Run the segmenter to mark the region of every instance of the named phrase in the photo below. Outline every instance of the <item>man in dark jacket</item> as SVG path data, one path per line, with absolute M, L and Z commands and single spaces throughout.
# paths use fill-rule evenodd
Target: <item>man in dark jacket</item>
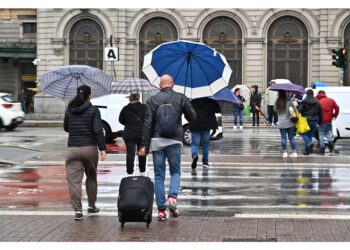
M 140 155 L 145 155 L 149 152 L 152 152 L 155 178 L 155 192 L 158 211 L 158 220 L 162 221 L 166 220 L 166 212 L 167 206 L 165 196 L 165 185 L 164 187 L 166 168 L 166 159 L 168 160 L 170 171 L 170 183 L 168 195 L 168 207 L 174 218 L 180 215 L 176 205 L 176 200 L 179 188 L 181 174 L 180 170 L 181 158 L 181 151 L 183 134 L 182 123 L 182 114 L 184 114 L 186 119 L 191 123 L 196 119 L 196 113 L 185 95 L 177 92 L 173 91 L 174 82 L 170 75 L 163 75 L 160 80 L 160 85 L 161 91 L 150 98 L 147 102 L 147 107 L 143 131 L 142 142 L 143 146 L 139 152 Z M 176 109 L 177 128 L 176 135 L 170 138 L 161 137 L 158 130 L 159 126 L 156 126 L 159 121 L 157 121 L 157 112 L 159 107 L 166 103 L 170 104 Z
M 258 127 L 259 125 L 259 113 L 261 105 L 261 101 L 262 99 L 261 95 L 258 91 L 258 86 L 256 85 L 252 85 L 253 91 L 250 98 L 250 102 L 251 112 L 253 115 L 253 126 L 255 126 L 255 121 L 257 125 Z
M 221 109 L 219 105 L 215 100 L 208 98 L 200 98 L 192 100 L 192 105 L 197 115 L 197 119 L 192 123 L 190 123 L 191 139 L 192 169 L 196 169 L 198 158 L 198 148 L 201 142 L 202 147 L 203 155 L 202 159 L 203 167 L 209 167 L 208 159 L 209 157 L 209 151 L 208 147 L 210 139 L 210 129 L 217 130 L 218 126 L 215 114 L 221 112 Z
M 308 126 L 309 124 L 310 129 L 308 132 L 301 134 L 302 137 L 305 143 L 304 151 L 304 155 L 309 155 L 307 154 L 312 153 L 314 145 L 312 142 L 312 138 L 314 135 L 317 128 L 317 125 L 322 123 L 322 109 L 320 104 L 316 98 L 314 97 L 314 93 L 312 89 L 308 89 L 306 93 L 306 96 L 298 107 L 298 111 L 300 112 L 302 116 L 307 118 Z
M 318 130 L 319 134 L 320 152 L 321 154 L 325 154 L 325 150 L 324 137 L 326 137 L 328 141 L 328 145 L 331 153 L 332 151 L 333 153 L 334 146 L 332 136 L 332 120 L 337 118 L 337 117 L 339 113 L 339 107 L 335 101 L 331 98 L 327 98 L 325 91 L 321 90 L 318 93 L 316 97 L 320 104 L 322 108 L 323 120 L 321 121 L 321 125 L 319 125 Z
M 130 103 L 123 108 L 120 113 L 119 118 L 119 122 L 124 125 L 123 137 L 126 147 L 127 151 L 126 160 L 127 170 L 127 174 L 132 175 L 134 171 L 135 150 L 136 146 L 138 151 L 141 146 L 142 135 L 142 131 L 144 123 L 145 113 L 146 109 L 146 105 L 139 102 L 140 97 L 140 93 L 134 93 L 129 95 L 129 99 Z M 140 175 L 144 175 L 145 172 L 146 158 L 145 156 L 139 156 L 139 167 Z

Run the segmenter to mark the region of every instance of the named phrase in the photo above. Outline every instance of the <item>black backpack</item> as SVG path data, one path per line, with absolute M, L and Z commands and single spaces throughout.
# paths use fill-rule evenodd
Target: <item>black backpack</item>
M 164 103 L 159 106 L 157 111 L 156 124 L 156 129 L 161 137 L 167 138 L 171 138 L 176 136 L 177 132 L 177 113 L 175 107 L 170 103 Z M 170 100 L 171 100 L 173 95 L 171 95 Z

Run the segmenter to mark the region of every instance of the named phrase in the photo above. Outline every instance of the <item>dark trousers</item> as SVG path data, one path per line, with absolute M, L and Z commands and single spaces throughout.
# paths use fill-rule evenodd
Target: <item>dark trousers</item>
M 95 204 L 97 196 L 97 175 L 98 155 L 98 151 L 97 146 L 84 146 L 80 147 L 69 147 L 66 158 L 66 176 L 68 183 L 70 197 L 73 208 L 76 211 L 82 211 L 82 205 L 81 201 L 82 191 L 82 181 L 85 171 L 86 177 L 86 181 L 85 181 L 87 197 L 88 197 L 88 203 L 89 207 L 95 207 Z
M 253 125 L 254 127 L 256 122 L 257 126 L 259 126 L 259 111 L 255 111 L 257 112 L 253 112 Z
M 137 146 L 137 151 L 139 151 L 141 146 L 141 140 L 134 140 L 124 139 L 127 151 L 126 160 L 127 170 L 127 174 L 133 174 L 134 170 L 134 162 L 135 158 L 136 148 Z M 139 170 L 141 173 L 146 171 L 145 170 L 146 160 L 146 156 L 138 156 L 139 164 Z
M 274 110 L 274 106 L 270 105 L 267 106 L 268 110 L 268 118 L 269 124 L 272 124 L 272 121 L 275 125 L 277 123 L 278 119 L 276 112 Z

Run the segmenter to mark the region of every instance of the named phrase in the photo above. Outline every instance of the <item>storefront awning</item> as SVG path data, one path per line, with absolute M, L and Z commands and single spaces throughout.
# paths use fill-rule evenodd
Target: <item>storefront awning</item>
M 13 58 L 17 59 L 21 58 L 32 59 L 36 58 L 36 52 L 37 52 L 36 48 L 16 48 L 13 47 L 9 48 L 0 48 L 0 58 Z

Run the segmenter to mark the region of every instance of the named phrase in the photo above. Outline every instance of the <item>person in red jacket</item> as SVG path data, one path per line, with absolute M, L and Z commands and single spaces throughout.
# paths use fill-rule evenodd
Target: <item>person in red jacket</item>
M 331 98 L 328 98 L 324 90 L 320 90 L 317 95 L 316 97 L 322 107 L 323 119 L 318 128 L 319 136 L 320 149 L 320 153 L 324 155 L 325 151 L 324 137 L 326 137 L 328 141 L 328 146 L 331 153 L 333 152 L 334 146 L 332 138 L 332 122 L 333 118 L 336 119 L 339 113 L 339 107 L 335 101 Z

